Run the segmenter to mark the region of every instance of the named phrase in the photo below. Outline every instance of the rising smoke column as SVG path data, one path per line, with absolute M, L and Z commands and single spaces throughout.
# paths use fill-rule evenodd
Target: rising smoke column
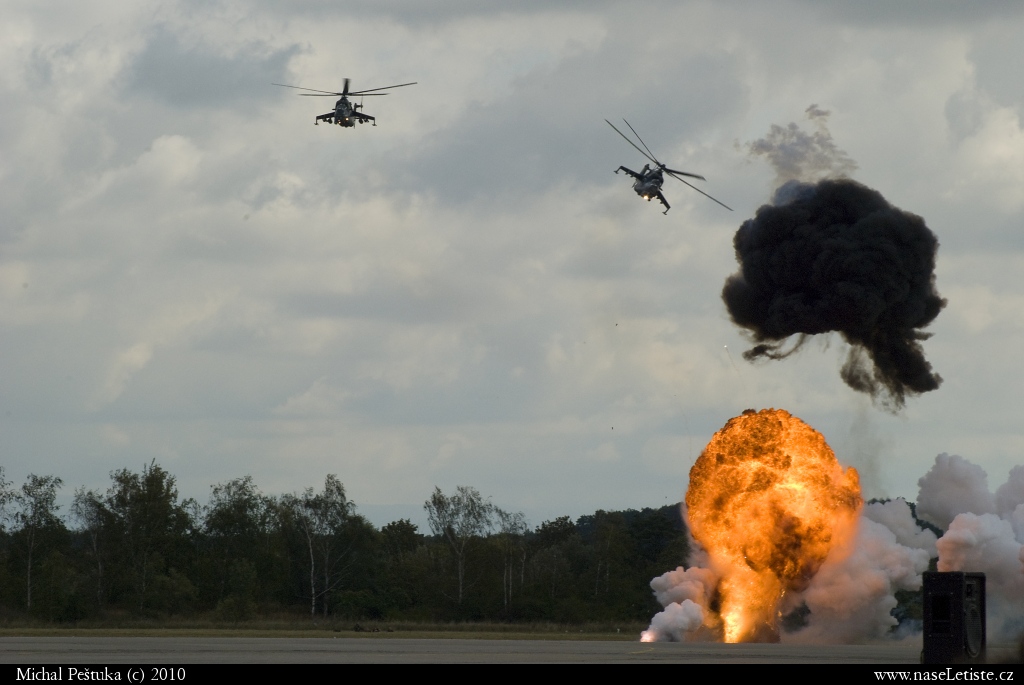
M 735 324 L 747 329 L 755 346 L 743 354 L 746 359 L 781 359 L 793 353 L 812 335 L 837 331 L 852 346 L 840 375 L 847 384 L 894 411 L 905 405 L 905 396 L 937 389 L 942 379 L 925 359 L 920 342 L 931 336 L 923 331 L 947 303 L 936 293 L 934 271 L 938 241 L 920 217 L 891 206 L 879 192 L 846 178 L 825 178 L 813 183 L 796 178 L 845 173 L 856 165 L 832 143 L 823 122 L 828 113 L 811 106 L 807 113 L 820 126 L 817 135 L 803 134 L 794 124 L 787 130 L 775 126 L 769 137 L 750 145 L 752 154 L 768 156 L 783 183 L 774 192 L 772 204 L 760 207 L 753 218 L 742 223 L 733 240 L 740 271 L 727 278 L 721 295 Z M 798 336 L 790 350 L 782 347 L 791 336 Z

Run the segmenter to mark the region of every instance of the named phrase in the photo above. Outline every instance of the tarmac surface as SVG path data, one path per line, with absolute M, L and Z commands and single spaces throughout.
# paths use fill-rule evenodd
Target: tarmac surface
M 25 665 L 146 664 L 217 664 L 430 663 L 692 663 L 711 664 L 772 663 L 854 664 L 919 664 L 920 645 L 828 645 L 681 643 L 646 643 L 622 641 L 510 640 L 363 638 L 229 638 L 207 637 L 0 637 L 0 663 Z

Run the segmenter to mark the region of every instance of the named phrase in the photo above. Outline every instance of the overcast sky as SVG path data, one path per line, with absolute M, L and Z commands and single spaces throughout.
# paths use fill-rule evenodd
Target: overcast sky
M 335 472 L 360 510 L 379 525 L 403 515 L 423 523 L 422 504 L 436 486 L 471 485 L 504 509 L 525 512 L 532 526 L 556 516 L 669 504 L 683 498 L 690 466 L 715 431 L 746 408 L 782 407 L 821 431 L 842 461 L 860 468 L 867 496 L 917 496 L 917 482 L 941 452 L 957 453 L 987 469 L 993 490 L 1024 457 L 1024 220 L 1024 6 L 1017 2 L 728 2 L 491 2 L 394 0 L 265 2 L 172 0 L 153 2 L 3 0 L 0 50 L 0 463 L 17 486 L 30 473 L 62 476 L 66 499 L 77 486 L 105 489 L 111 470 L 156 462 L 176 476 L 181 494 L 206 502 L 211 485 L 248 474 L 269 495 L 302 490 Z M 857 167 L 850 175 L 926 221 L 939 239 L 936 289 L 948 300 L 923 351 L 944 382 L 893 416 L 848 388 L 838 376 L 847 346 L 837 335 L 814 342 L 788 360 L 750 365 L 740 355 L 751 345 L 731 322 L 719 293 L 737 267 L 731 237 L 777 186 L 776 171 L 747 147 L 776 125 L 818 130 L 804 113 L 812 103 L 830 114 L 824 121 L 835 143 Z M 603 122 L 625 117 L 664 163 L 708 177 L 702 188 L 735 209 L 732 213 L 671 179 L 664 186 L 672 211 L 642 201 L 613 169 L 646 161 Z M 378 126 L 312 126 L 335 99 L 303 97 L 272 82 L 336 91 L 348 77 L 354 90 L 418 81 L 364 103 Z

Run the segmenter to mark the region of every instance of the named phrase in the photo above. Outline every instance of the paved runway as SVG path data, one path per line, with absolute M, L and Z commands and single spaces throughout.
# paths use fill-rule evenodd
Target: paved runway
M 637 662 L 727 664 L 731 663 L 918 664 L 920 645 L 832 645 L 828 646 L 761 644 L 730 645 L 713 643 L 649 643 L 614 641 L 578 641 L 346 638 L 73 637 L 0 637 L 0 664 L 202 664 L 223 663 L 246 664 L 269 663 L 311 664 L 334 663 L 617 663 Z

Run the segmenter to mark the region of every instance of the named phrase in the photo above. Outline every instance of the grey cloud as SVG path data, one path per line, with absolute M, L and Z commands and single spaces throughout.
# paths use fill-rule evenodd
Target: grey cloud
M 436 285 L 429 294 L 419 295 L 394 285 L 385 285 L 364 293 L 339 295 L 324 293 L 295 294 L 289 297 L 285 305 L 288 311 L 301 316 L 314 317 L 389 320 L 414 325 L 419 323 L 464 320 L 473 316 L 473 311 L 482 309 L 485 305 L 481 300 L 479 292 L 471 293 L 450 283 Z
M 285 5 L 271 0 L 260 0 L 259 4 L 263 11 L 270 13 L 283 13 L 292 18 L 298 16 L 315 19 L 334 20 L 350 17 L 379 17 L 395 23 L 420 28 L 439 24 L 456 19 L 491 17 L 498 15 L 534 15 L 545 12 L 578 9 L 591 13 L 614 3 L 607 0 L 565 0 L 555 5 L 544 0 L 523 0 L 515 3 L 501 2 L 497 0 L 444 0 L 437 2 L 426 3 L 416 0 L 351 0 L 340 3 L 330 3 L 319 0 L 296 0 Z M 209 4 L 198 0 L 192 0 L 193 5 L 205 7 Z
M 1020 54 L 1020 35 L 1013 25 L 999 23 L 987 30 L 973 42 L 970 56 L 975 65 L 975 78 L 978 86 L 998 105 L 1024 108 L 1024 81 L 1020 77 L 1020 62 L 1016 59 L 1007 59 L 1007 55 Z M 1020 3 L 1014 3 L 1015 8 L 1020 9 Z
M 948 98 L 945 108 L 945 116 L 950 128 L 950 132 L 954 138 L 958 142 L 976 133 L 982 124 L 985 113 L 985 108 L 982 102 L 977 98 L 977 93 L 969 89 L 962 89 Z
M 176 108 L 202 106 L 210 107 L 245 103 L 249 106 L 266 99 L 265 94 L 271 83 L 288 79 L 288 61 L 302 50 L 296 43 L 285 49 L 275 49 L 266 44 L 252 43 L 230 57 L 208 45 L 188 46 L 165 26 L 158 26 L 153 31 L 145 47 L 128 68 L 124 77 L 126 91 L 152 96 L 164 103 Z M 249 116 L 248 110 L 241 110 L 239 117 Z
M 620 164 L 639 168 L 646 160 L 622 142 L 603 120 L 627 117 L 662 161 L 688 171 L 693 160 L 674 159 L 671 150 L 688 136 L 695 137 L 722 119 L 742 99 L 744 87 L 739 83 L 737 59 L 725 53 L 699 54 L 675 61 L 667 59 L 649 74 L 652 55 L 637 47 L 616 42 L 603 46 L 598 53 L 571 57 L 550 72 L 538 71 L 518 81 L 508 96 L 494 103 L 471 107 L 456 121 L 432 139 L 427 148 L 410 153 L 406 161 L 391 160 L 392 167 L 405 167 L 398 184 L 407 188 L 431 189 L 449 202 L 483 198 L 494 201 L 541 193 L 560 183 L 613 182 L 612 171 Z M 679 94 L 685 92 L 687 97 L 680 103 Z
M 930 26 L 952 26 L 959 28 L 985 23 L 997 19 L 1007 19 L 1024 11 L 1024 6 L 1013 0 L 979 0 L 967 3 L 956 0 L 904 0 L 900 2 L 892 2 L 888 0 L 863 0 L 859 2 L 849 2 L 842 0 L 798 0 L 812 12 L 826 14 L 856 25 L 876 26 L 882 24 L 908 26 L 917 29 Z

